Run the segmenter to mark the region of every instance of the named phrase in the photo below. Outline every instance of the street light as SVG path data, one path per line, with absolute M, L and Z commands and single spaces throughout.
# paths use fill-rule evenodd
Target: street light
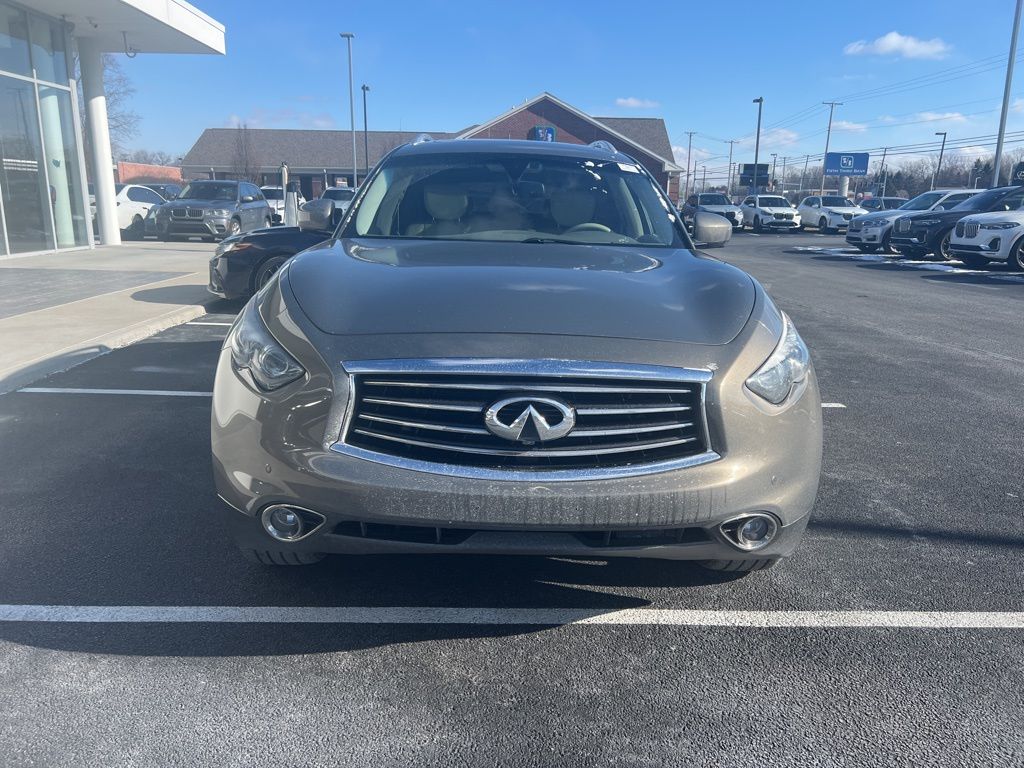
M 361 88 L 363 96 L 364 128 L 364 153 L 365 169 L 364 180 L 369 174 L 368 134 L 367 101 L 367 94 L 370 90 L 369 85 L 363 84 Z
M 352 140 L 353 182 L 353 188 L 357 187 L 357 158 L 355 126 L 354 97 L 353 65 L 352 48 L 353 33 L 339 33 L 341 37 L 347 40 L 348 48 L 349 89 L 350 101 L 350 124 Z
M 937 178 L 940 172 L 946 140 L 947 132 L 935 132 L 936 136 L 942 135 L 942 142 L 936 170 L 933 174 L 931 182 L 930 189 L 934 189 Z
M 772 188 L 772 191 L 775 191 L 774 183 L 775 181 L 776 171 L 777 153 L 771 153 L 772 161 L 772 167 L 770 176 L 769 180 L 769 184 Z
M 759 146 L 761 123 L 763 103 L 764 101 L 763 97 L 757 97 L 751 101 L 758 104 L 758 111 L 757 126 L 755 140 L 755 158 L 753 180 L 753 194 L 757 194 L 758 190 L 757 183 L 757 178 L 759 154 Z
M 1007 119 L 1010 106 L 1010 99 L 1014 67 L 1020 23 L 1024 1 L 1017 0 L 1012 28 L 1010 47 L 1008 56 L 1006 73 L 996 149 L 994 158 L 992 187 L 1000 186 L 1001 164 Z

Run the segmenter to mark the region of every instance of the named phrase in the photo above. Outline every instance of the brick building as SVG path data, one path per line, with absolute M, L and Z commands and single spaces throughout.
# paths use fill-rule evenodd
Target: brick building
M 642 163 L 675 200 L 679 194 L 679 176 L 686 171 L 674 163 L 667 129 L 662 118 L 593 117 L 548 93 L 544 93 L 494 118 L 456 133 L 429 131 L 370 131 L 365 135 L 357 130 L 357 181 L 390 150 L 413 139 L 421 133 L 428 133 L 436 139 L 531 138 L 581 144 L 604 139 Z M 281 162 L 287 163 L 291 180 L 298 180 L 306 198 L 317 197 L 325 186 L 353 183 L 352 135 L 349 131 L 323 130 L 210 128 L 205 130 L 183 159 L 182 168 L 185 178 L 252 178 L 261 184 L 279 184 Z

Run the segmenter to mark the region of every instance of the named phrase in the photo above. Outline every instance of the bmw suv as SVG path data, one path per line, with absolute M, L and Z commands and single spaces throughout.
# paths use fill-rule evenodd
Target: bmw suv
M 643 165 L 604 142 L 589 146 L 529 141 L 455 140 L 418 142 L 395 149 L 375 168 L 331 238 L 287 261 L 239 313 L 221 351 L 212 400 L 212 451 L 216 485 L 237 544 L 252 558 L 267 564 L 308 564 L 330 554 L 405 552 L 641 557 L 696 561 L 709 569 L 742 572 L 766 568 L 794 551 L 806 527 L 819 481 L 823 433 L 818 388 L 809 353 L 794 324 L 749 274 L 696 251 L 672 203 Z M 732 229 L 721 217 L 698 211 L 694 224 L 699 241 L 727 241 Z
M 218 239 L 265 227 L 272 226 L 273 211 L 261 192 L 253 183 L 228 180 L 197 180 L 189 182 L 171 203 L 160 206 L 157 212 L 154 230 L 160 239 L 167 241 L 181 237 L 200 236 L 206 239 Z

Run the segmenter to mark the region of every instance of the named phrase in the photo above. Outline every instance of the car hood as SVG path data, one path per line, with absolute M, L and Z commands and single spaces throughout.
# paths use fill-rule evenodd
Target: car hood
M 968 221 L 982 223 L 1000 221 L 1008 221 L 1024 223 L 1024 211 L 1018 210 L 1013 211 L 999 211 L 967 214 L 962 218 L 966 222 Z
M 910 215 L 914 215 L 910 212 L 893 209 L 882 211 L 873 211 L 863 214 L 856 215 L 856 218 L 861 222 L 869 220 L 886 219 L 894 219 Z
M 236 201 L 224 200 L 197 199 L 189 198 L 176 198 L 172 201 L 174 204 L 185 205 L 192 207 L 229 208 L 233 207 L 237 205 Z
M 973 215 L 981 212 L 941 210 L 932 210 L 913 214 L 908 216 L 912 223 L 924 220 L 936 220 L 942 223 L 953 223 L 966 216 Z
M 343 335 L 433 333 L 541 334 L 658 340 L 716 345 L 728 343 L 742 330 L 752 311 L 757 295 L 754 281 L 742 271 L 718 261 L 680 249 L 580 245 L 350 239 L 330 242 L 301 254 L 289 263 L 287 278 L 301 311 L 324 333 Z
M 786 207 L 762 207 L 764 206 L 758 208 L 758 210 L 774 214 L 779 213 L 783 213 L 796 214 L 799 212 L 794 209 Z
M 738 212 L 739 208 L 734 205 L 703 205 L 703 204 L 698 207 L 702 210 L 715 213 L 724 212 Z
M 857 207 L 826 206 L 821 209 L 830 213 L 842 215 L 845 214 L 851 214 L 855 216 L 867 213 L 868 210 Z

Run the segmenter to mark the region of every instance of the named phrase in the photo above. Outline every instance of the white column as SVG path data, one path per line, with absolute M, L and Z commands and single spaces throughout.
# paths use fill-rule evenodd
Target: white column
M 82 83 L 85 102 L 87 125 L 91 140 L 91 152 L 92 176 L 97 208 L 97 222 L 101 243 L 105 245 L 117 245 L 121 243 L 120 231 L 117 217 L 111 147 L 102 69 L 102 49 L 90 38 L 78 38 Z

